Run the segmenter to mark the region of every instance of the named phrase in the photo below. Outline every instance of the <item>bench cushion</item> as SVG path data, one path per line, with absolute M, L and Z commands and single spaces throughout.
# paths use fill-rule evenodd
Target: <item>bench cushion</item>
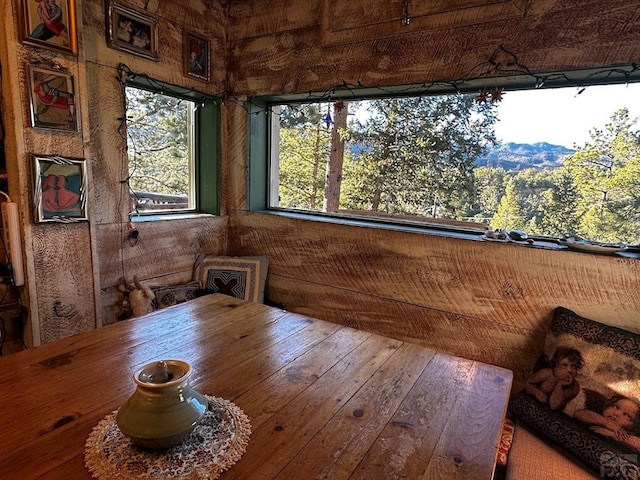
M 589 480 L 601 478 L 574 457 L 570 456 L 562 448 L 555 445 L 549 444 L 548 440 L 542 438 L 521 422 L 517 422 L 509 455 L 506 476 L 506 480 L 547 480 L 556 479 Z
M 155 293 L 155 299 L 153 304 L 155 309 L 161 309 L 191 300 L 197 297 L 200 289 L 200 283 L 196 281 L 192 281 L 184 284 L 174 285 L 169 285 L 151 286 L 150 289 Z

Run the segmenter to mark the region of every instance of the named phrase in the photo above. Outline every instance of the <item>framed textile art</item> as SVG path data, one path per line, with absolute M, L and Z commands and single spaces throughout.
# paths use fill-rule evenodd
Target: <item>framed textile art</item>
M 85 159 L 69 158 L 47 155 L 32 155 L 33 167 L 33 180 L 34 190 L 33 199 L 34 223 L 40 223 L 55 222 L 70 223 L 84 220 L 88 220 L 86 204 L 86 187 L 87 183 L 86 176 Z
M 194 280 L 198 281 L 202 289 L 210 293 L 221 293 L 255 303 L 263 303 L 268 264 L 268 258 L 262 256 L 240 257 L 214 256 L 200 255 L 196 261 L 194 268 Z

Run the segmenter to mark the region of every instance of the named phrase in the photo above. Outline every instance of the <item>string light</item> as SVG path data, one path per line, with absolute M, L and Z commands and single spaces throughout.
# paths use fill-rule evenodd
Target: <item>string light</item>
M 561 72 L 536 74 L 520 62 L 517 56 L 504 47 L 499 45 L 490 56 L 488 60 L 475 65 L 461 78 L 448 81 L 436 81 L 397 87 L 366 86 L 359 79 L 356 84 L 350 84 L 345 81 L 330 88 L 324 92 L 310 92 L 306 94 L 292 94 L 288 100 L 281 102 L 288 104 L 289 108 L 302 110 L 306 105 L 321 103 L 331 103 L 336 97 L 343 100 L 361 100 L 377 98 L 448 93 L 455 94 L 474 91 L 474 87 L 478 85 L 476 100 L 495 103 L 499 102 L 507 89 L 508 84 L 514 85 L 513 89 L 524 89 L 523 85 L 530 84 L 532 88 L 540 89 L 546 87 L 575 85 L 582 91 L 591 85 L 606 83 L 628 83 L 632 80 L 640 78 L 640 67 L 636 62 L 623 66 L 606 67 L 601 69 L 577 70 L 570 72 Z M 256 114 L 263 109 L 269 113 L 271 106 L 264 107 L 260 104 L 253 103 L 251 99 L 239 104 L 248 110 L 247 104 L 252 106 L 251 112 Z M 233 94 L 227 93 L 224 97 L 233 101 Z

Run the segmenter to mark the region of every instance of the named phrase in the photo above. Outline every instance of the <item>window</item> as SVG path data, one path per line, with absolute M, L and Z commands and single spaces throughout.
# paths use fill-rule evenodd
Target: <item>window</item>
M 148 80 L 144 83 L 128 82 L 125 88 L 127 125 L 128 177 L 132 203 L 132 214 L 149 214 L 195 212 L 217 213 L 218 125 L 218 109 L 214 102 L 191 91 Z
M 595 241 L 636 243 L 640 242 L 640 111 L 634 99 L 640 98 L 640 83 L 613 83 L 614 75 L 607 70 L 604 80 L 582 72 L 581 81 L 570 82 L 564 73 L 561 81 L 540 89 L 520 78 L 503 79 L 508 87 L 482 87 L 480 82 L 458 85 L 457 92 L 412 91 L 411 87 L 397 88 L 410 94 L 395 94 L 394 89 L 385 89 L 384 96 L 374 97 L 369 90 L 359 97 L 356 89 L 334 95 L 332 101 L 281 97 L 263 100 L 270 119 L 269 135 L 270 147 L 262 152 L 270 157 L 267 187 L 261 196 L 259 188 L 251 190 L 268 208 L 333 215 L 343 215 L 426 224 L 436 228 L 483 231 L 488 228 L 521 229 L 530 235 L 558 238 L 568 234 Z M 585 79 L 595 80 L 588 87 Z M 491 80 L 496 86 L 501 79 Z

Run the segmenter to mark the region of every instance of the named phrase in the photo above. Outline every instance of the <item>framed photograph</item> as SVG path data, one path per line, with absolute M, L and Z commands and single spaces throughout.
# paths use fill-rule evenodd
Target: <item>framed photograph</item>
M 29 89 L 31 126 L 38 128 L 44 128 L 71 131 L 78 131 L 78 125 L 75 102 L 74 83 L 73 76 L 66 72 L 48 69 L 33 65 L 29 65 Z
M 20 35 L 22 43 L 56 50 L 77 55 L 77 40 L 75 6 L 75 0 L 19 0 L 21 4 L 20 13 L 22 17 L 20 23 Z
M 183 54 L 184 76 L 192 77 L 207 81 L 210 81 L 210 41 L 205 38 L 188 31 L 184 29 L 183 34 Z
M 158 59 L 158 23 L 156 18 L 150 15 L 119 4 L 113 0 L 108 3 L 108 11 L 107 42 L 108 46 L 114 49 L 131 53 L 157 61 Z
M 34 223 L 57 222 L 69 223 L 88 220 L 86 208 L 86 159 L 70 158 L 47 155 L 38 155 L 32 154 L 34 187 Z

